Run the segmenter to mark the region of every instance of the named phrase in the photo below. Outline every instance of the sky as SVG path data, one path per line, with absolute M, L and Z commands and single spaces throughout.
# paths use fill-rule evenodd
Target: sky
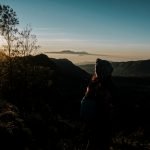
M 57 51 L 66 50 L 83 51 L 87 51 L 91 53 L 96 53 L 122 56 L 126 56 L 126 58 L 135 59 L 146 59 L 150 58 L 150 0 L 23 0 L 1 0 L 0 3 L 3 4 L 7 4 L 16 11 L 20 23 L 19 27 L 22 28 L 28 24 L 32 26 L 33 32 L 37 37 L 41 50 L 48 51 Z

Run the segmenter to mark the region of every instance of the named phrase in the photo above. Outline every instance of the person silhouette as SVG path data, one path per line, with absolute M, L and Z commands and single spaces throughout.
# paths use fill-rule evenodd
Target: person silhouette
M 110 62 L 97 58 L 96 60 L 95 69 L 94 73 L 88 85 L 84 96 L 81 102 L 81 115 L 82 117 L 85 121 L 87 125 L 87 129 L 90 130 L 89 139 L 89 149 L 98 150 L 108 150 L 109 148 L 111 137 L 111 120 L 110 116 L 112 104 L 113 95 L 112 92 L 113 87 L 112 76 L 113 68 Z M 84 105 L 82 109 L 82 104 L 84 104 Z

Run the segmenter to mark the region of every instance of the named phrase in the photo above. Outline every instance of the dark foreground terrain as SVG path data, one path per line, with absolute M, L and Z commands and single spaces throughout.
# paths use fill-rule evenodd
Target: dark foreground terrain
M 40 55 L 36 56 L 32 56 L 26 57 L 22 62 L 22 58 L 17 58 L 14 60 L 13 69 L 10 77 L 7 74 L 7 64 L 4 60 L 0 65 L 1 72 L 0 73 L 1 78 L 0 83 L 0 138 L 1 144 L 0 149 L 33 150 L 88 150 L 90 144 L 89 137 L 90 129 L 86 129 L 85 125 L 80 118 L 80 102 L 84 94 L 87 85 L 90 79 L 91 75 L 86 72 L 65 59 L 60 60 L 49 58 L 44 55 Z M 133 150 L 150 149 L 150 125 L 149 121 L 150 107 L 150 77 L 121 77 L 113 76 L 114 90 L 114 100 L 112 110 L 112 140 L 110 149 L 119 150 Z

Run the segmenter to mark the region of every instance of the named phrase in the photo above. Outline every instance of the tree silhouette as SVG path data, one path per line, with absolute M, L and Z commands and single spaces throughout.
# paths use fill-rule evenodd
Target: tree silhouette
M 36 35 L 32 34 L 31 35 L 32 29 L 28 24 L 20 33 L 19 31 L 19 37 L 17 42 L 17 46 L 20 56 L 28 56 L 32 54 L 34 54 L 39 47 L 37 44 L 37 40 Z
M 0 5 L 0 34 L 2 35 L 6 42 L 6 45 L 4 47 L 4 51 L 5 53 L 8 57 L 8 63 L 6 67 L 6 72 L 8 72 L 8 81 L 10 91 L 12 89 L 13 77 L 12 78 L 13 74 L 13 61 L 12 57 L 16 51 L 14 48 L 14 44 L 17 40 L 16 32 L 17 34 L 18 30 L 18 28 L 17 30 L 16 25 L 20 24 L 15 11 L 7 5 Z
M 11 91 L 15 83 L 13 83 L 14 81 L 14 75 L 17 73 L 15 73 L 19 68 L 20 65 L 22 70 L 23 68 L 23 71 L 26 78 L 27 71 L 27 67 L 26 60 L 25 56 L 28 56 L 33 54 L 39 47 L 37 44 L 37 40 L 36 35 L 32 34 L 32 28 L 28 25 L 21 31 L 20 32 L 16 26 L 19 24 L 19 21 L 16 14 L 16 13 L 10 6 L 6 5 L 0 5 L 0 34 L 4 39 L 6 44 L 4 46 L 4 52 L 7 57 L 6 66 L 4 70 L 5 74 L 7 74 L 6 79 L 8 83 L 9 90 Z M 15 57 L 18 56 L 23 56 L 23 57 L 20 62 L 17 61 L 19 60 Z
M 5 49 L 6 54 L 10 57 L 14 55 L 14 50 L 13 45 L 14 43 L 17 39 L 16 34 L 18 30 L 15 26 L 19 24 L 19 20 L 18 19 L 15 11 L 7 5 L 0 5 L 0 33 L 4 38 L 6 41 L 6 46 L 4 47 Z

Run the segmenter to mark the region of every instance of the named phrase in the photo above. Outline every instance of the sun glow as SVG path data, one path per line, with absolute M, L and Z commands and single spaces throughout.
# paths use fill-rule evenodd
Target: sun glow
M 3 37 L 0 35 L 0 48 L 2 48 L 6 43 Z

